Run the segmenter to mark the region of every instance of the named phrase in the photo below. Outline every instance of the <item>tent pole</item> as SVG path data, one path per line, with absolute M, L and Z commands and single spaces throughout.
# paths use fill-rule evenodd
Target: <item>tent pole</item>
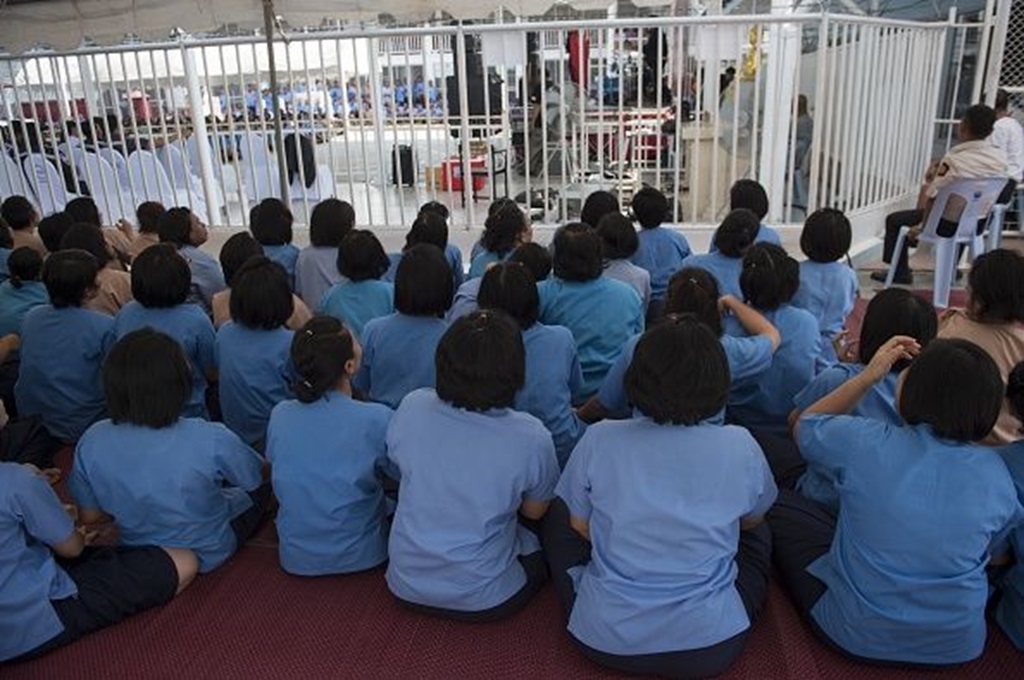
M 288 174 L 284 150 L 282 122 L 274 46 L 274 32 L 275 22 L 273 0 L 263 0 L 264 25 L 267 42 L 271 97 L 272 103 L 275 149 L 282 195 L 281 199 L 290 210 L 290 189 L 288 181 Z

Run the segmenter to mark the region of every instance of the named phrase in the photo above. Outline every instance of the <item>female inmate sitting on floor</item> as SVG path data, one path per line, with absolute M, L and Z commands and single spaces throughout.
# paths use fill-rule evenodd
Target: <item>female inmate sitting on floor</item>
M 634 288 L 641 298 L 644 314 L 648 310 L 651 298 L 651 290 L 650 275 L 648 271 L 634 264 L 630 260 L 639 247 L 639 239 L 632 221 L 620 213 L 616 211 L 604 216 L 596 227 L 596 231 L 601 238 L 604 263 L 603 276 L 624 282 Z M 590 224 L 582 220 L 582 224 Z
M 683 266 L 701 268 L 713 274 L 722 295 L 730 295 L 738 298 L 742 297 L 739 281 L 743 265 L 743 257 L 754 241 L 754 236 L 759 228 L 759 220 L 751 211 L 739 208 L 729 213 L 715 231 L 710 253 L 691 255 L 684 261 Z
M 679 678 L 706 677 L 724 672 L 740 654 L 766 595 L 770 570 L 770 532 L 762 520 L 778 493 L 760 448 L 746 429 L 712 423 L 724 408 L 730 384 L 728 362 L 717 335 L 691 315 L 671 316 L 641 337 L 626 376 L 626 390 L 639 415 L 626 421 L 608 421 L 591 426 L 577 445 L 556 488 L 557 498 L 544 522 L 544 542 L 557 592 L 568 615 L 570 635 L 589 659 L 617 670 Z
M 103 367 L 103 385 L 110 419 L 94 424 L 78 442 L 68 486 L 79 508 L 79 519 L 86 524 L 115 520 L 121 545 L 157 545 L 187 548 L 195 552 L 203 574 L 222 564 L 257 528 L 269 495 L 269 484 L 261 486 L 262 458 L 223 425 L 182 416 L 193 387 L 190 366 L 178 343 L 163 333 L 147 328 L 127 334 L 112 349 Z
M 468 279 L 481 277 L 490 264 L 504 261 L 517 246 L 532 241 L 532 230 L 528 217 L 516 203 L 510 199 L 500 199 L 492 204 L 485 222 L 484 231 L 478 243 L 473 250 Z
M 913 358 L 919 349 L 916 339 L 897 335 L 875 352 L 868 367 L 803 412 L 793 431 L 803 456 L 834 479 L 840 510 L 838 514 L 793 492 L 784 492 L 768 516 L 774 539 L 774 561 L 797 607 L 824 641 L 855 660 L 917 666 L 946 666 L 971 661 L 982 653 L 986 636 L 985 609 L 989 590 L 985 568 L 1007 532 L 1024 518 L 1010 475 L 996 450 L 975 444 L 989 433 L 998 415 L 1004 390 L 998 367 L 981 348 L 965 340 L 934 340 L 916 358 L 898 381 L 896 400 L 905 425 L 848 415 L 875 385 L 888 377 L 895 362 Z
M 189 265 L 191 276 L 189 301 L 200 304 L 206 313 L 211 313 L 213 296 L 227 287 L 218 261 L 199 247 L 208 240 L 209 234 L 206 226 L 188 208 L 179 207 L 169 209 L 161 216 L 158 229 L 161 243 L 169 243 L 178 249 Z
M 309 230 L 310 245 L 300 251 L 295 264 L 296 292 L 309 308 L 313 308 L 318 304 L 327 290 L 333 285 L 344 280 L 338 269 L 338 248 L 343 240 L 354 227 L 356 217 L 353 207 L 347 202 L 332 198 L 324 200 L 315 206 L 310 217 Z
M 648 319 L 657 319 L 661 314 L 661 305 L 665 297 L 669 279 L 681 267 L 683 262 L 692 252 L 687 240 L 681 233 L 661 225 L 669 216 L 669 204 L 663 193 L 652 187 L 645 187 L 635 194 L 631 202 L 631 209 L 641 228 L 638 234 L 639 246 L 632 258 L 633 263 L 649 272 L 652 291 L 651 304 L 648 310 Z
M 387 406 L 354 400 L 351 382 L 361 359 L 361 348 L 350 332 L 335 318 L 318 315 L 297 332 L 291 346 L 291 359 L 297 375 L 293 388 L 297 399 L 279 403 L 271 414 L 267 437 L 266 455 L 272 466 L 273 490 L 280 504 L 276 519 L 281 567 L 288 573 L 307 576 L 355 572 L 378 566 L 387 559 L 388 523 L 381 475 L 387 461 L 385 435 L 393 413 Z
M 1018 649 L 1024 650 L 1024 525 L 1019 525 L 1008 538 L 1013 561 L 1005 570 L 996 570 L 995 584 L 998 589 L 992 611 L 997 622 Z M 1024 503 L 1024 443 L 1018 441 L 999 450 L 1016 488 L 1019 502 Z M 1017 364 L 1008 376 L 1006 396 L 1012 411 L 1020 423 L 1024 421 L 1024 362 Z
M 397 509 L 389 540 L 390 560 L 386 576 L 390 590 L 399 601 L 418 611 L 466 621 L 494 620 L 510 616 L 527 604 L 548 577 L 538 537 L 519 520 L 539 520 L 546 511 L 559 475 L 552 437 L 537 418 L 511 409 L 525 379 L 525 356 L 521 333 L 513 321 L 501 312 L 482 310 L 456 320 L 442 338 L 436 350 L 437 388 L 417 390 L 404 400 L 393 417 L 387 436 L 388 457 L 401 475 Z
M 404 252 L 417 244 L 428 244 L 436 246 L 442 250 L 452 270 L 453 286 L 457 289 L 464 281 L 464 274 L 462 270 L 461 250 L 450 247 L 447 216 L 435 209 L 420 210 L 405 238 L 405 244 L 401 252 L 388 254 L 390 263 L 388 271 L 384 276 L 384 280 L 393 282 L 398 265 Z M 451 255 L 454 251 L 458 255 Z
M 84 223 L 77 223 L 70 228 L 61 240 L 61 250 L 72 249 L 80 249 L 90 253 L 96 258 L 99 269 L 97 277 L 97 293 L 84 304 L 88 308 L 114 317 L 132 298 L 131 278 L 116 258 L 112 248 L 104 237 L 100 226 Z
M 266 198 L 250 211 L 250 230 L 253 237 L 262 247 L 264 255 L 284 268 L 290 290 L 295 288 L 296 264 L 300 252 L 298 248 L 292 244 L 293 236 L 293 217 L 291 212 L 279 198 Z
M 336 256 L 336 267 L 345 280 L 330 287 L 319 302 L 318 312 L 335 317 L 360 338 L 366 323 L 373 319 L 391 314 L 394 310 L 394 284 L 382 279 L 389 265 L 389 260 L 378 238 L 370 230 L 353 230 L 343 239 Z

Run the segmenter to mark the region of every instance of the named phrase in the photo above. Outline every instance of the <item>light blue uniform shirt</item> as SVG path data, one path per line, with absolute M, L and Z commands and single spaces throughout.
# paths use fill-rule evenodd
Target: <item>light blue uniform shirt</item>
M 195 551 L 204 574 L 222 564 L 237 548 L 230 521 L 253 506 L 248 492 L 260 486 L 262 459 L 224 425 L 190 418 L 160 429 L 101 421 L 88 430 L 77 446 L 73 469 L 68 482 L 71 493 L 78 505 L 87 509 L 99 509 L 116 518 L 121 544 L 187 548 Z
M 184 245 L 179 250 L 189 263 L 191 274 L 191 284 L 190 301 L 200 303 L 204 311 L 209 314 L 212 308 L 212 299 L 214 295 L 227 287 L 224 278 L 219 262 L 206 252 L 192 245 Z
M 463 263 L 461 250 L 456 246 L 448 243 L 444 251 L 445 257 L 452 271 L 453 279 L 453 285 L 456 289 L 464 283 L 466 279 Z M 388 254 L 390 265 L 388 270 L 382 279 L 394 283 L 398 265 L 402 257 L 402 252 Z
M 990 547 L 1024 517 L 1009 473 L 996 450 L 937 438 L 928 425 L 895 427 L 882 421 L 858 417 L 811 414 L 801 416 L 797 442 L 805 458 L 827 469 L 836 482 L 841 510 L 830 550 L 806 569 L 828 587 L 810 613 L 822 630 L 844 650 L 865 658 L 927 664 L 953 664 L 972 660 L 982 653 L 986 635 L 985 608 L 988 595 L 987 567 Z
M 782 436 L 788 435 L 788 415 L 792 411 L 795 395 L 810 383 L 815 374 L 815 362 L 819 352 L 819 334 L 816 320 L 810 313 L 787 304 L 775 310 L 760 312 L 780 333 L 781 343 L 772 357 L 771 366 L 754 380 L 735 381 L 730 394 L 728 416 L 731 422 Z M 733 317 L 727 317 L 725 332 L 740 336 L 743 332 Z
M 1009 536 L 1009 546 L 1017 561 L 1004 576 L 1002 580 L 1002 596 L 994 612 L 996 620 L 1002 629 L 1018 648 L 1024 650 L 1024 526 L 1019 525 Z M 1024 443 L 1018 442 L 1002 448 L 999 451 L 1015 485 L 1019 502 L 1024 503 Z
M 0 282 L 5 281 L 9 278 L 9 272 L 8 259 L 12 249 L 4 248 L 0 248 Z
M 854 408 L 850 415 L 878 420 L 896 427 L 905 424 L 895 405 L 895 394 L 899 373 L 890 373 L 884 380 L 874 385 Z M 810 384 L 798 393 L 794 400 L 794 407 L 802 412 L 849 380 L 862 372 L 865 367 L 860 364 L 837 363 L 816 376 Z M 827 469 L 809 462 L 806 470 L 797 483 L 797 490 L 804 496 L 819 502 L 833 509 L 838 509 L 839 497 L 835 489 L 834 481 L 829 475 Z
M 841 262 L 821 263 L 810 261 L 800 262 L 800 286 L 792 301 L 794 306 L 807 310 L 817 319 L 821 336 L 823 365 L 819 365 L 819 370 L 837 361 L 832 342 L 833 338 L 844 329 L 847 318 L 854 308 L 859 288 L 857 276 L 853 269 Z
M 694 267 L 702 269 L 711 274 L 717 281 L 720 295 L 732 295 L 742 300 L 744 296 L 740 287 L 739 281 L 742 270 L 742 258 L 727 257 L 719 252 L 712 252 L 705 254 L 695 254 L 690 256 L 683 262 L 682 267 Z
M 435 317 L 420 317 L 396 313 L 370 321 L 365 327 L 362 341 L 363 347 L 362 364 L 354 379 L 354 385 L 373 400 L 397 408 L 402 399 L 415 389 L 435 386 L 435 352 L 440 339 L 447 329 L 447 322 Z
M 480 277 L 485 273 L 490 264 L 504 262 L 512 251 L 502 254 L 500 254 L 485 250 L 481 250 L 479 254 L 475 255 L 472 259 L 469 271 L 467 278 L 470 279 Z
M 20 416 L 39 415 L 50 434 L 64 442 L 74 442 L 94 422 L 105 416 L 105 400 L 102 385 L 102 363 L 113 341 L 114 319 L 107 315 L 81 308 L 55 308 L 50 305 L 42 305 L 28 312 L 22 325 L 21 365 L 15 393 Z
M 549 325 L 560 325 L 570 329 L 575 340 L 584 380 L 579 396 L 584 399 L 596 392 L 608 371 L 619 355 L 624 344 L 628 339 L 644 330 L 644 314 L 640 297 L 628 284 L 602 277 L 586 282 L 568 282 L 556 277 L 537 283 L 540 302 L 540 321 Z
M 359 402 L 333 390 L 317 401 L 309 404 L 293 400 L 280 403 L 272 412 L 267 437 L 267 457 L 272 466 L 273 489 L 280 504 L 276 522 L 279 540 L 279 557 L 283 569 L 289 573 L 306 576 L 354 572 L 375 567 L 387 559 L 387 527 L 385 500 L 377 470 L 386 463 L 385 434 L 392 415 L 391 409 L 379 404 Z
M 297 257 L 295 267 L 295 292 L 310 308 L 314 308 L 320 302 L 327 290 L 336 284 L 348 280 L 340 274 L 337 268 L 338 247 L 314 247 L 310 246 L 301 250 Z
M 754 243 L 771 243 L 782 247 L 781 237 L 775 229 L 762 223 L 757 234 L 754 239 Z M 713 253 L 718 251 L 713 239 L 709 250 Z
M 284 244 L 271 246 L 263 245 L 263 250 L 266 257 L 279 264 L 284 268 L 287 274 L 290 287 L 294 290 L 296 279 L 296 271 L 297 261 L 300 251 L 297 247 L 292 244 Z
M 187 303 L 168 308 L 147 308 L 137 301 L 131 301 L 122 308 L 114 320 L 114 333 L 118 340 L 133 331 L 148 327 L 166 334 L 178 342 L 190 362 L 192 370 L 193 390 L 184 413 L 187 417 L 207 417 L 206 396 L 207 381 L 206 374 L 217 367 L 215 348 L 216 331 L 210 319 L 197 304 Z
M 20 287 L 15 287 L 8 281 L 4 281 L 0 286 L 0 337 L 13 333 L 20 334 L 24 318 L 31 309 L 49 303 L 49 297 L 44 284 L 38 281 L 23 281 Z
M 219 365 L 219 394 L 224 423 L 244 441 L 253 444 L 265 439 L 267 423 L 273 408 L 279 403 L 291 397 L 291 384 L 295 377 L 289 354 L 294 332 L 284 327 L 272 330 L 254 329 L 229 321 L 217 331 L 216 348 Z
M 634 264 L 647 270 L 650 275 L 653 300 L 664 300 L 669 279 L 682 266 L 682 262 L 692 253 L 687 240 L 683 235 L 669 228 L 659 226 L 652 228 L 641 228 L 638 233 L 639 247 L 631 259 Z
M 627 259 L 618 259 L 605 261 L 603 276 L 624 282 L 634 288 L 641 298 L 645 314 L 651 299 L 651 281 L 649 272 L 641 267 L 635 265 Z
M 440 400 L 432 388 L 412 392 L 394 415 L 387 436 L 388 456 L 401 473 L 398 505 L 389 540 L 390 560 L 386 576 L 390 590 L 401 599 L 423 605 L 462 611 L 482 611 L 504 603 L 526 584 L 526 575 L 517 558 L 541 550 L 537 537 L 519 524 L 516 513 L 524 500 L 550 501 L 558 478 L 558 467 L 550 434 L 535 417 L 509 409 L 497 409 L 480 413 L 456 408 Z
M 391 314 L 394 310 L 394 289 L 392 284 L 381 280 L 372 279 L 356 282 L 348 281 L 332 286 L 324 295 L 317 310 L 341 320 L 357 338 L 361 338 L 366 323 L 373 319 Z
M 750 434 L 743 428 L 702 423 L 692 427 L 659 425 L 644 416 L 624 421 L 607 421 L 591 426 L 577 445 L 555 491 L 566 503 L 572 515 L 589 523 L 593 559 L 587 564 L 570 570 L 578 594 L 567 626 L 574 637 L 590 647 L 614 655 L 642 655 L 698 649 L 715 645 L 751 627 L 735 582 L 738 571 L 735 561 L 742 517 L 762 516 L 774 502 L 778 491 L 760 448 Z
M 60 634 L 65 628 L 49 601 L 75 596 L 78 592 L 76 584 L 58 565 L 48 547 L 69 539 L 74 531 L 74 524 L 47 481 L 20 464 L 0 462 L 0 589 L 0 662 L 19 656 L 34 649 Z
M 478 309 L 478 296 L 482 281 L 482 277 L 477 277 L 466 280 L 457 290 L 454 296 L 453 303 L 447 314 L 448 321 L 451 322 L 461 317 L 469 314 Z

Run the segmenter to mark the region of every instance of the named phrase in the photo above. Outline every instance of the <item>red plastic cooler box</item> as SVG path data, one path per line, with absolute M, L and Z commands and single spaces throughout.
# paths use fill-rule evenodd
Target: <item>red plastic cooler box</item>
M 462 164 L 458 156 L 445 159 L 441 165 L 441 190 L 459 192 L 463 191 L 464 183 Z M 471 157 L 470 164 L 473 173 L 486 170 L 486 157 Z M 487 176 L 482 174 L 474 174 L 472 178 L 472 184 L 474 192 L 482 191 L 486 184 Z

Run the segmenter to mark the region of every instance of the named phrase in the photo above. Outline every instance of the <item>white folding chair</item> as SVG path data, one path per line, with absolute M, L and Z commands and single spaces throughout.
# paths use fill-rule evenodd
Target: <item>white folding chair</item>
M 33 188 L 30 184 L 21 166 L 0 149 L 0 198 L 6 198 L 17 195 L 23 196 L 38 205 L 38 201 Z
M 106 159 L 94 153 L 87 152 L 82 154 L 82 170 L 89 183 L 91 195 L 100 211 L 102 216 L 106 218 L 105 223 L 115 225 L 119 220 L 124 219 L 130 222 L 134 222 L 135 210 L 131 197 L 130 188 L 121 186 L 115 170 Z
M 41 216 L 47 216 L 56 212 L 63 211 L 69 201 L 80 196 L 67 191 L 63 177 L 58 169 L 41 153 L 30 153 L 24 159 L 22 163 L 28 181 L 34 191 Z
M 276 162 L 271 154 L 263 137 L 255 133 L 241 134 L 238 143 L 238 149 L 241 154 L 241 160 L 243 179 L 247 198 L 250 204 L 258 203 L 264 199 L 272 197 L 280 197 L 281 193 L 280 179 L 278 173 Z
M 177 189 L 187 191 L 191 197 L 193 205 L 198 202 L 206 204 L 202 181 L 199 173 L 193 173 L 192 168 L 186 153 L 182 150 L 180 142 L 175 142 L 166 145 L 157 150 L 156 154 L 166 170 L 173 186 Z M 215 194 L 214 199 L 217 203 L 211 213 L 218 214 L 223 203 L 223 199 L 220 193 L 218 183 L 214 182 Z
M 103 158 L 114 168 L 121 186 L 129 189 L 132 185 L 126 158 L 118 151 L 109 147 L 100 147 L 96 153 Z
M 167 207 L 188 206 L 203 221 L 208 220 L 205 202 L 194 196 L 190 197 L 188 190 L 174 187 L 153 151 L 137 150 L 130 155 L 127 164 L 136 200 L 140 202 L 147 201 L 159 201 Z
M 960 245 L 968 245 L 971 260 L 985 251 L 984 234 L 978 234 L 978 221 L 986 217 L 1007 182 L 1007 178 L 988 178 L 984 179 L 958 179 L 940 190 L 932 203 L 919 241 L 932 243 L 935 251 L 935 271 L 933 289 L 933 305 L 938 308 L 947 308 L 958 256 Z M 886 289 L 892 285 L 898 262 L 898 255 L 906 245 L 906 239 L 911 227 L 902 227 L 899 233 L 885 283 Z M 956 223 L 958 228 L 952 236 L 944 237 L 937 234 L 940 221 Z

